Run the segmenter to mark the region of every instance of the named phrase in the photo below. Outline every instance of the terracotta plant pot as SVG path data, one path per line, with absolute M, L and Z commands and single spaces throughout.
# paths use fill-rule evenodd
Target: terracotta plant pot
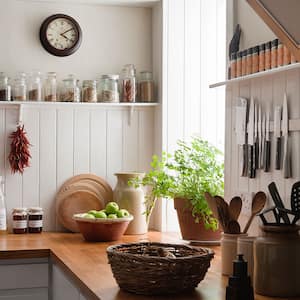
M 186 199 L 182 198 L 174 198 L 174 208 L 176 209 L 180 228 L 182 237 L 185 240 L 195 241 L 199 242 L 203 241 L 204 242 L 219 242 L 221 238 L 221 230 L 214 231 L 209 229 L 206 229 L 203 222 L 196 223 L 192 215 L 190 203 Z

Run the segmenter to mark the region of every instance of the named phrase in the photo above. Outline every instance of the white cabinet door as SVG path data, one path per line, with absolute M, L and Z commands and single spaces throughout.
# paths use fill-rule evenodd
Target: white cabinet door
M 69 299 L 76 300 L 84 299 L 85 298 L 80 298 L 80 294 L 79 290 L 63 272 L 57 265 L 53 264 L 52 267 L 51 284 L 51 288 L 52 300 L 65 300 Z
M 0 300 L 48 300 L 48 288 L 31 288 L 29 289 L 24 289 L 4 290 L 0 290 Z

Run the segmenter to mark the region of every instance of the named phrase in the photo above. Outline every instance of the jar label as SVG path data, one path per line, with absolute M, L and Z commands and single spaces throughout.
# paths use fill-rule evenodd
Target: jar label
M 41 228 L 43 225 L 43 221 L 41 220 L 29 220 L 28 225 L 28 227 L 33 228 Z
M 13 223 L 13 228 L 16 229 L 23 229 L 27 228 L 27 220 L 14 220 Z
M 5 208 L 0 208 L 0 230 L 5 230 L 7 229 L 6 218 L 6 212 Z

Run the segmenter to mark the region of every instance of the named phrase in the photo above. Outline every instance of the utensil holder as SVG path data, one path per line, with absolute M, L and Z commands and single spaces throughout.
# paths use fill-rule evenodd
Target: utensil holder
M 239 237 L 245 237 L 248 235 L 246 234 L 230 234 L 224 233 L 222 234 L 221 243 L 221 262 L 222 274 L 225 275 L 232 275 L 233 271 L 233 262 L 236 258 L 237 254 L 237 241 Z

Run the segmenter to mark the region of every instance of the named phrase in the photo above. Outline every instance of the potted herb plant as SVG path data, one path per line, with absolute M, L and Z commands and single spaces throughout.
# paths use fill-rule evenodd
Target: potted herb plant
M 204 193 L 208 192 L 213 195 L 223 195 L 224 191 L 224 172 L 223 155 L 217 148 L 198 137 L 193 137 L 190 142 L 178 141 L 178 146 L 173 154 L 163 153 L 161 157 L 154 155 L 152 159 L 150 171 L 142 178 L 131 181 L 131 184 L 137 187 L 142 186 L 147 186 L 149 190 L 146 196 L 146 215 L 148 220 L 157 198 L 169 198 L 174 199 L 174 205 L 177 212 L 180 227 L 183 238 L 189 240 L 215 240 L 219 239 L 218 224 L 207 204 Z

